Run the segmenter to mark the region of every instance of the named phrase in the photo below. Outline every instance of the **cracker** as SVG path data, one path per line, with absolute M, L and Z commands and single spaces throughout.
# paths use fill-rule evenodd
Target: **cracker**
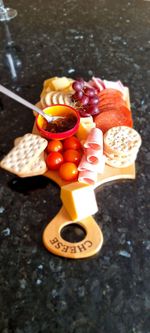
M 119 126 L 109 129 L 104 135 L 104 151 L 108 154 L 115 154 L 127 157 L 129 155 L 131 155 L 138 151 L 139 147 L 141 146 L 141 142 L 142 142 L 140 134 L 134 129 L 126 126 Z
M 44 156 L 44 152 L 41 153 L 41 154 L 34 163 L 30 165 L 29 169 L 24 173 L 23 174 L 19 174 L 20 177 L 29 177 L 33 176 L 40 175 L 44 174 L 47 170 L 47 166 L 46 165 Z M 19 143 L 22 138 L 23 137 L 19 137 L 14 140 L 14 144 L 15 146 L 19 144 Z
M 43 99 L 43 104 L 45 104 L 45 106 L 48 106 L 55 103 L 52 103 L 52 96 L 56 94 L 56 92 L 54 91 L 50 91 L 50 93 L 49 91 Z
M 0 164 L 1 167 L 9 171 L 18 175 L 28 173 L 30 166 L 34 164 L 34 163 L 42 152 L 43 152 L 46 147 L 48 142 L 44 139 L 37 135 L 36 135 L 29 133 L 27 134 L 21 138 L 20 142 L 4 157 Z
M 130 159 L 131 161 L 131 159 L 135 160 L 137 156 L 138 152 L 138 150 L 137 150 L 135 151 L 134 152 L 134 153 L 122 156 L 121 154 L 117 154 L 107 153 L 106 151 L 104 152 L 105 156 L 112 160 L 120 161 L 121 162 L 126 159 Z
M 22 138 L 23 137 L 17 137 L 19 138 L 15 138 L 14 142 L 14 146 L 17 146 Z
M 73 103 L 71 97 L 72 95 L 67 93 L 65 94 L 64 95 L 64 104 L 71 106 L 73 106 Z
M 44 108 L 51 105 L 62 104 L 71 105 L 73 104 L 71 98 L 71 94 L 70 94 L 66 92 L 55 91 L 51 91 L 46 94 L 47 95 L 42 96 L 40 101 L 42 106 L 43 108 L 44 106 Z
M 106 157 L 106 164 L 107 164 L 112 167 L 117 168 L 124 168 L 129 166 L 133 164 L 134 163 L 136 158 L 135 157 L 133 158 L 125 158 L 121 160 L 111 159 L 107 156 Z
M 44 174 L 47 170 L 47 168 L 44 157 L 44 152 L 41 153 L 41 154 L 34 163 L 29 166 L 28 170 L 24 173 L 19 173 L 19 176 L 22 177 L 28 177 L 40 175 Z

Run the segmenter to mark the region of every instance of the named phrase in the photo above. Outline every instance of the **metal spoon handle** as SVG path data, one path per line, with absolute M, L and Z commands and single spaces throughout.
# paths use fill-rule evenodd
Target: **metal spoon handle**
M 1 92 L 6 95 L 20 103 L 40 114 L 45 118 L 46 118 L 46 116 L 44 112 L 40 109 L 34 105 L 24 99 L 11 91 L 3 86 L 3 85 L 0 84 L 0 92 Z

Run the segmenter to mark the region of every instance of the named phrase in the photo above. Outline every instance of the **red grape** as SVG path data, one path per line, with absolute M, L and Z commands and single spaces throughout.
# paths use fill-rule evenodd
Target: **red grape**
M 81 105 L 85 106 L 86 105 L 89 103 L 89 97 L 85 95 L 84 94 L 81 100 Z
M 96 106 L 98 105 L 90 105 L 87 110 L 88 113 L 93 116 L 100 113 L 100 111 L 98 107 Z
M 82 84 L 78 81 L 74 81 L 72 85 L 73 88 L 76 92 L 81 90 L 82 88 Z
M 77 92 L 79 102 L 82 98 L 83 96 L 83 94 L 82 90 L 81 90 Z
M 93 87 L 88 87 L 82 78 L 80 79 L 79 77 L 79 79 L 73 82 L 72 86 L 75 91 L 74 95 L 72 97 L 77 103 L 80 108 L 79 109 L 80 115 L 84 117 L 86 117 L 90 115 L 88 114 L 94 115 L 99 113 L 99 110 L 97 106 L 99 99 L 96 93 L 96 89 Z
M 80 102 L 81 98 L 82 100 L 83 94 L 82 90 L 77 91 L 73 96 L 72 94 L 73 100 L 74 98 L 77 102 L 79 100 Z
M 79 112 L 81 117 L 87 117 L 91 116 L 90 112 L 89 114 L 88 111 L 85 109 L 80 109 Z
M 73 100 L 77 101 L 78 99 L 76 93 L 72 95 Z
M 90 97 L 89 102 L 90 105 L 94 105 L 98 104 L 99 100 L 98 96 L 94 95 L 93 97 Z
M 95 94 L 95 90 L 93 88 L 89 88 L 87 86 L 84 90 L 84 93 L 89 97 L 93 97 Z
M 81 88 L 84 88 L 85 83 L 83 78 L 79 78 L 75 80 L 81 84 Z

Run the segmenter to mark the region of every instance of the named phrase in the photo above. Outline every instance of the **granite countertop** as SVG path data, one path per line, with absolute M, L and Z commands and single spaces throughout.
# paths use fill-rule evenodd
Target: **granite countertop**
M 134 126 L 141 134 L 143 142 L 136 163 L 136 179 L 116 182 L 100 188 L 96 195 L 99 211 L 94 217 L 104 234 L 104 243 L 102 249 L 96 256 L 81 260 L 71 260 L 55 256 L 46 250 L 42 242 L 42 233 L 48 222 L 54 217 L 61 207 L 60 191 L 57 185 L 44 177 L 37 177 L 30 179 L 20 179 L 1 169 L 0 174 L 0 333 L 7 333 L 150 333 L 150 286 L 149 281 L 150 265 L 149 254 L 150 250 L 149 215 L 149 190 L 148 186 L 150 154 L 149 149 L 149 112 L 150 60 L 150 37 L 149 30 L 150 2 L 145 0 L 130 1 L 124 0 L 77 0 L 52 0 L 12 1 L 4 2 L 18 11 L 18 16 L 6 24 L 0 22 L 0 75 L 2 84 L 33 103 L 38 101 L 44 80 L 52 76 L 83 77 L 87 80 L 93 75 L 110 80 L 120 80 L 129 87 L 134 122 Z M 4 96 L 0 95 L 0 159 L 12 148 L 14 139 L 32 131 L 34 118 L 31 111 Z

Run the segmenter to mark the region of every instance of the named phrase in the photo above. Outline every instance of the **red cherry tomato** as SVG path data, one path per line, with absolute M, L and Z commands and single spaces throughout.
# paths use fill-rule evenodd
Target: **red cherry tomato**
M 72 162 L 76 164 L 77 165 L 78 165 L 81 159 L 81 152 L 77 150 L 73 149 L 68 149 L 67 151 L 66 149 L 63 155 L 65 163 L 66 162 Z
M 63 163 L 60 167 L 59 171 L 59 175 L 63 180 L 70 181 L 77 180 L 78 172 L 77 166 L 74 163 L 70 162 L 67 162 Z
M 46 149 L 48 153 L 52 152 L 56 152 L 60 151 L 58 152 L 62 151 L 63 147 L 62 142 L 58 140 L 51 140 L 51 142 L 50 140 Z
M 63 162 L 63 157 L 61 153 L 57 152 L 52 152 L 47 156 L 46 161 L 47 167 L 51 170 L 58 170 L 60 166 Z
M 81 144 L 79 140 L 79 139 L 74 136 L 72 136 L 68 138 L 63 141 L 63 146 L 64 150 L 70 149 L 74 149 L 77 150 L 81 148 Z

